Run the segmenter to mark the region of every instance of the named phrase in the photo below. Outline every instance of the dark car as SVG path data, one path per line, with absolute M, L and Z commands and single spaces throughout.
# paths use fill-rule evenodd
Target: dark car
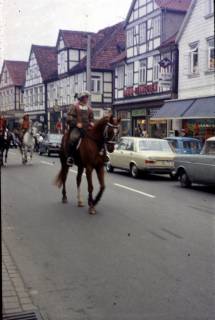
M 167 137 L 166 139 L 170 144 L 173 148 L 176 153 L 179 154 L 200 154 L 202 147 L 201 142 L 197 139 L 190 137 Z
M 52 154 L 58 154 L 60 149 L 62 139 L 62 135 L 60 134 L 47 134 L 43 140 L 39 145 L 39 153 L 40 155 L 45 154 L 47 153 L 49 157 Z

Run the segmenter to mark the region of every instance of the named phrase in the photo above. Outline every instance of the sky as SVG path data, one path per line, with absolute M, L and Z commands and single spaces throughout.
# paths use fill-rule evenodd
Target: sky
M 22 60 L 28 60 L 31 43 L 43 45 L 56 45 L 58 30 L 61 29 L 91 31 L 95 32 L 107 26 L 109 26 L 125 19 L 132 0 L 0 0 L 1 20 L 1 33 L 0 50 L 1 55 L 0 65 L 3 59 Z

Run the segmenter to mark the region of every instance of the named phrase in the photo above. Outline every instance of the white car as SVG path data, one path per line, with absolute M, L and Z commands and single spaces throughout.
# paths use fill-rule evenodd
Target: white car
M 122 137 L 116 147 L 115 151 L 111 154 L 109 154 L 109 161 L 107 165 L 107 171 L 112 173 L 115 168 L 123 169 L 129 171 L 133 177 L 137 177 L 140 171 L 151 173 L 157 173 L 170 174 L 171 177 L 173 177 L 174 167 L 174 162 L 175 154 L 168 141 L 160 139 L 146 138 L 126 137 Z

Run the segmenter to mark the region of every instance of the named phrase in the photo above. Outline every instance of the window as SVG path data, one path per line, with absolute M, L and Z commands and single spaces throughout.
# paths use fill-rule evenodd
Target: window
M 140 61 L 139 76 L 139 83 L 146 83 L 147 66 L 146 60 L 142 60 L 143 61 Z
M 214 70 L 215 68 L 215 49 L 214 45 L 215 39 L 213 38 L 209 39 L 208 40 L 208 70 Z
M 124 66 L 120 66 L 118 69 L 118 84 L 117 82 L 118 86 L 118 89 L 123 89 L 124 87 Z
M 160 68 L 159 64 L 160 58 L 159 56 L 154 56 L 153 61 L 153 81 L 158 81 L 159 77 Z
M 134 44 L 134 29 L 133 28 L 127 31 L 127 48 L 132 47 Z
M 214 0 L 206 0 L 206 15 L 210 15 L 213 14 L 214 10 Z
M 40 87 L 39 90 L 39 105 L 42 105 L 43 103 L 43 87 Z
M 157 37 L 160 36 L 160 16 L 156 17 L 153 19 L 153 37 Z
M 147 40 L 147 31 L 146 22 L 142 23 L 139 25 L 139 40 L 140 44 L 145 43 Z
M 31 89 L 30 92 L 30 106 L 33 106 L 33 89 Z
M 101 78 L 99 77 L 93 77 L 91 81 L 91 84 L 92 88 L 91 88 L 93 93 L 101 93 Z
M 38 88 L 35 88 L 34 91 L 34 105 L 36 105 L 37 107 L 38 103 Z
M 132 86 L 133 86 L 133 64 L 129 64 L 131 65 L 127 65 L 127 74 L 126 83 L 127 87 Z
M 191 74 L 198 74 L 199 72 L 199 54 L 198 43 L 194 43 L 196 44 L 191 44 L 190 47 L 189 62 L 190 70 L 189 70 Z

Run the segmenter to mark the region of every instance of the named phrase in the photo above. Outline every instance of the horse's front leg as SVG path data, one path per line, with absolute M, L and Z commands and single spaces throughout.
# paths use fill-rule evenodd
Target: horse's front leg
M 7 165 L 8 154 L 8 150 L 10 149 L 6 148 L 5 153 L 5 165 Z
M 87 168 L 86 171 L 87 180 L 88 184 L 88 200 L 89 210 L 89 214 L 94 215 L 96 214 L 96 211 L 94 207 L 93 194 L 93 188 L 92 177 L 92 173 L 93 169 L 91 168 Z
M 84 169 L 82 166 L 78 166 L 77 182 L 77 193 L 78 207 L 84 207 L 83 198 L 82 200 L 81 191 L 81 185 L 82 177 Z
M 97 204 L 100 200 L 104 192 L 105 188 L 104 175 L 105 177 L 104 170 L 104 166 L 102 166 L 98 168 L 97 167 L 96 171 L 98 179 L 100 185 L 100 189 L 97 195 L 96 196 L 95 200 L 93 202 L 95 207 L 96 204 L 97 206 Z

